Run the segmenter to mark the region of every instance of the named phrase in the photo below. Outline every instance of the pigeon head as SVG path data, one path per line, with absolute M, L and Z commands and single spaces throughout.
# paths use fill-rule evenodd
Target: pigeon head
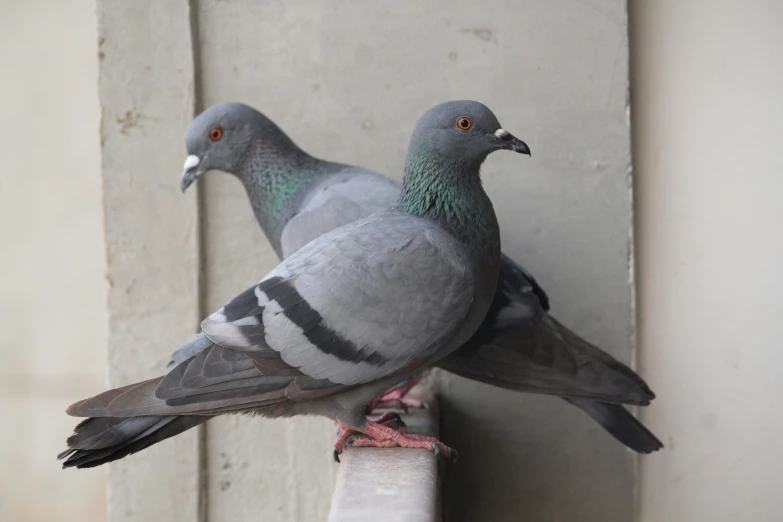
M 222 103 L 208 108 L 194 119 L 188 128 L 186 136 L 187 157 L 184 164 L 180 185 L 183 192 L 207 170 L 220 170 L 243 178 L 251 158 L 251 147 L 254 153 L 264 155 L 281 155 L 288 151 L 299 150 L 280 128 L 258 111 L 249 106 L 239 103 Z
M 520 153 L 530 155 L 529 146 L 503 129 L 497 118 L 489 108 L 479 102 L 466 100 L 457 100 L 442 103 L 430 108 L 419 120 L 411 138 L 411 152 L 424 149 L 436 153 L 439 157 L 448 158 L 455 162 L 478 166 L 491 153 L 497 150 L 509 150 Z
M 499 235 L 497 221 L 490 201 L 482 187 L 479 175 L 480 166 L 489 154 L 497 150 L 509 150 L 530 155 L 529 146 L 502 128 L 495 115 L 483 104 L 473 101 L 450 101 L 434 106 L 419 119 L 410 140 L 403 180 L 403 189 L 395 206 L 397 210 L 438 221 L 458 236 L 470 243 L 479 243 L 490 252 L 499 251 Z

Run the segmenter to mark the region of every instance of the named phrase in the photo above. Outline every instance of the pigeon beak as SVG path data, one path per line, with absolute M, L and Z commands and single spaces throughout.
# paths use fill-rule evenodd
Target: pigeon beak
M 180 182 L 180 187 L 183 193 L 184 193 L 189 186 L 203 173 L 203 170 L 197 168 L 200 162 L 201 162 L 199 157 L 194 155 L 188 155 L 183 166 L 183 171 Z
M 515 137 L 502 128 L 498 129 L 494 134 L 495 139 L 499 142 L 499 148 L 512 151 L 531 156 L 531 152 L 527 144 L 521 140 Z

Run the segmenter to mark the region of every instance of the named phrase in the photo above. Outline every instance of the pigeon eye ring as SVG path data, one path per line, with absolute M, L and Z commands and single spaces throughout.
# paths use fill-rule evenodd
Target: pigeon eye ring
M 457 127 L 461 130 L 467 131 L 468 130 L 472 127 L 472 120 L 469 118 L 464 116 L 459 118 L 458 119 L 456 123 Z
M 220 127 L 216 127 L 212 129 L 211 129 L 209 133 L 209 136 L 212 141 L 218 141 L 222 138 L 223 132 L 223 131 Z

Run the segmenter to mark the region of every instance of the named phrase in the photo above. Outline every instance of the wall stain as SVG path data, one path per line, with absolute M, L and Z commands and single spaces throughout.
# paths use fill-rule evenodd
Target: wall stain
M 472 35 L 486 42 L 492 41 L 497 43 L 497 39 L 493 38 L 493 34 L 491 30 L 487 28 L 464 28 L 460 29 L 461 33 L 473 34 Z
M 120 126 L 120 133 L 124 135 L 128 135 L 130 130 L 137 128 L 142 129 L 141 121 L 145 119 L 145 116 L 134 110 L 128 110 L 123 117 L 117 118 L 116 121 Z

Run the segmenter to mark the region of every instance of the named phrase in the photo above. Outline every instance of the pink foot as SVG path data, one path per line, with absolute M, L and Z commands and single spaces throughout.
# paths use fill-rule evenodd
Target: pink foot
M 442 443 L 434 437 L 408 434 L 403 430 L 397 430 L 387 425 L 370 421 L 362 430 L 344 429 L 353 431 L 353 434 L 348 436 L 335 450 L 335 459 L 341 453 L 345 444 L 358 447 L 378 447 L 387 448 L 392 447 L 417 448 L 431 450 L 437 454 L 441 453 L 448 457 L 454 456 L 455 460 L 457 455 L 456 451 Z M 356 436 L 358 432 L 369 436 L 365 437 Z M 342 441 L 338 440 L 338 444 Z
M 349 439 L 358 437 L 366 437 L 363 433 L 338 422 L 337 439 L 335 443 L 334 458 L 336 462 L 340 462 L 339 457 Z M 385 412 L 374 422 L 378 424 L 403 433 L 407 433 L 407 427 L 398 414 L 391 412 Z
M 403 385 L 389 390 L 371 402 L 366 409 L 366 413 L 370 414 L 373 410 L 384 408 L 397 409 L 401 409 L 407 412 L 407 408 L 427 408 L 428 404 L 424 401 L 417 399 L 405 397 L 415 385 L 428 375 L 429 370 L 425 370 Z

